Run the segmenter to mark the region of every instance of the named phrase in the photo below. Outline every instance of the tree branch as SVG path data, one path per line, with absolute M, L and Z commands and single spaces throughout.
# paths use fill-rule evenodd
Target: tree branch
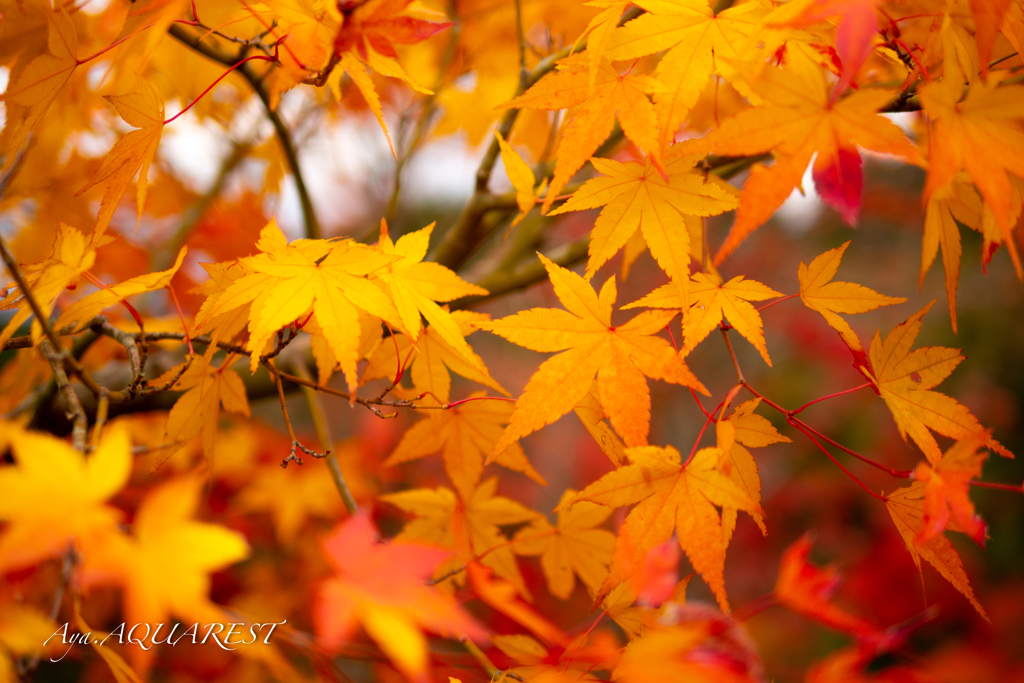
M 267 115 L 274 128 L 292 174 L 297 188 L 305 222 L 305 237 L 312 239 L 321 238 L 321 231 L 299 163 L 298 156 L 287 127 L 277 111 L 271 106 L 269 93 L 260 76 L 247 64 L 243 64 L 235 70 L 248 82 L 263 104 Z M 178 24 L 173 24 L 168 28 L 168 33 L 182 43 L 203 55 L 228 67 L 233 67 L 245 57 L 237 57 L 215 47 L 202 42 L 202 38 Z

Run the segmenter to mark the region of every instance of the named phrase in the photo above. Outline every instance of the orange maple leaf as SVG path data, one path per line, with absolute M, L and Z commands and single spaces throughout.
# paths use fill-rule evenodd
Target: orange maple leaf
M 563 131 L 553 177 L 541 211 L 547 211 L 562 188 L 594 153 L 611 132 L 617 117 L 625 135 L 646 153 L 655 165 L 661 167 L 654 108 L 646 95 L 665 89 L 663 85 L 650 76 L 628 74 L 622 75 L 606 60 L 598 66 L 596 79 L 591 88 L 589 55 L 577 54 L 560 61 L 558 70 L 548 74 L 524 93 L 504 105 L 505 108 L 525 108 L 557 110 L 572 107 L 578 107 Z
M 942 453 L 930 430 L 954 439 L 961 439 L 983 433 L 985 446 L 1005 457 L 1012 457 L 1012 453 L 988 435 L 970 411 L 951 397 L 931 390 L 950 374 L 964 358 L 958 349 L 939 347 L 925 347 L 910 351 L 920 331 L 922 319 L 934 304 L 933 301 L 892 330 L 883 341 L 878 331 L 873 338 L 867 357 L 868 364 L 858 361 L 858 368 L 872 383 L 892 413 L 900 433 L 904 440 L 909 436 L 922 450 L 931 464 L 936 465 L 942 460 Z
M 334 574 L 320 586 L 314 607 L 314 619 L 318 641 L 331 651 L 346 642 L 357 623 L 361 623 L 371 637 L 402 672 L 415 681 L 427 681 L 428 649 L 422 629 L 448 636 L 482 639 L 488 635 L 453 599 L 425 585 L 425 581 L 434 569 L 449 553 L 443 550 L 401 541 L 380 543 L 368 515 L 364 512 L 339 525 L 322 543 L 322 551 Z
M 562 502 L 561 509 L 576 501 L 588 501 L 612 507 L 638 504 L 629 514 L 620 530 L 608 575 L 597 596 L 598 604 L 617 585 L 639 569 L 640 562 L 650 549 L 670 538 L 674 530 L 678 531 L 679 544 L 695 568 L 710 586 L 723 610 L 729 609 L 723 579 L 725 547 L 720 515 L 715 506 L 730 507 L 756 513 L 762 512 L 745 492 L 717 469 L 723 454 L 719 448 L 706 448 L 699 451 L 684 465 L 677 449 L 647 446 L 626 449 L 630 464 L 609 473 L 585 488 L 567 503 Z
M 967 598 L 979 613 L 987 620 L 987 615 L 975 596 L 959 556 L 949 540 L 941 533 L 921 541 L 926 525 L 925 498 L 926 500 L 925 482 L 914 482 L 911 486 L 898 489 L 886 496 L 886 506 L 897 529 L 905 542 L 915 564 L 921 572 L 921 558 L 931 564 L 948 581 Z
M 708 135 L 707 143 L 716 154 L 744 156 L 772 151 L 777 159 L 771 168 L 755 164 L 745 185 L 733 227 L 713 260 L 716 266 L 777 209 L 799 183 L 812 157 L 817 152 L 813 170 L 815 186 L 824 201 L 838 210 L 846 223 L 855 224 L 860 209 L 862 184 L 861 158 L 857 146 L 914 160 L 919 154 L 897 126 L 876 113 L 894 97 L 895 92 L 881 89 L 865 89 L 832 103 L 824 69 L 799 51 L 788 57 L 786 70 L 767 65 L 751 87 L 765 102 L 725 121 Z
M 612 425 L 629 446 L 646 444 L 650 418 L 650 394 L 645 377 L 665 380 L 707 392 L 667 341 L 654 335 L 666 326 L 677 312 L 646 311 L 622 325 L 612 326 L 611 315 L 616 297 L 615 277 L 606 281 L 599 296 L 583 278 L 540 255 L 557 295 L 568 311 L 556 309 L 530 309 L 497 321 L 476 323 L 477 327 L 493 332 L 519 345 L 541 352 L 565 351 L 545 361 L 531 378 L 517 402 L 508 428 L 494 448 L 498 453 L 517 440 L 558 419 L 576 407 L 585 397 L 596 374 L 600 401 Z
M 987 453 L 977 451 L 985 445 L 988 433 L 983 432 L 964 438 L 948 449 L 940 461 L 933 466 L 928 463 L 919 463 L 913 474 L 914 480 L 925 484 L 924 512 L 924 523 L 917 541 L 924 544 L 938 536 L 949 526 L 967 534 L 981 546 L 985 544 L 986 525 L 976 512 L 968 494 L 968 483 L 980 475 Z
M 38 125 L 50 107 L 68 83 L 80 62 L 77 57 L 77 32 L 67 11 L 62 5 L 50 10 L 48 5 L 44 11 L 48 28 L 47 39 L 47 53 L 37 56 L 22 69 L 18 71 L 2 97 L 7 106 L 6 117 L 2 141 L 5 145 L 6 156 L 2 171 L 5 175 L 11 169 L 28 137 Z
M 513 407 L 505 401 L 474 400 L 448 409 L 424 411 L 427 417 L 409 428 L 384 465 L 391 466 L 442 451 L 446 471 L 454 486 L 464 498 L 469 497 L 478 484 L 485 465 L 493 461 L 513 471 L 521 472 L 540 484 L 547 484 L 529 462 L 521 446 L 515 442 L 499 454 L 493 454 L 494 445 L 499 439 L 513 411 Z M 468 399 L 484 398 L 486 392 L 475 392 Z
M 807 307 L 821 314 L 829 325 L 839 333 L 848 346 L 860 350 L 860 342 L 850 326 L 838 313 L 857 314 L 874 310 L 882 306 L 904 303 L 907 299 L 887 297 L 859 284 L 832 280 L 835 276 L 844 253 L 850 242 L 848 241 L 841 246 L 823 253 L 814 259 L 808 267 L 801 261 L 798 272 L 798 277 L 800 284 L 800 298 Z
M 786 549 L 782 556 L 780 570 L 774 590 L 775 598 L 789 609 L 837 630 L 862 638 L 877 635 L 877 629 L 870 623 L 845 611 L 829 602 L 840 584 L 841 577 L 834 567 L 821 569 L 807 562 L 813 541 L 810 534 L 806 534 Z
M 77 192 L 79 196 L 95 185 L 105 185 L 96 227 L 97 235 L 101 234 L 110 221 L 131 180 L 138 174 L 137 189 L 137 228 L 141 219 L 148 187 L 148 170 L 157 150 L 164 125 L 164 107 L 163 100 L 155 85 L 138 77 L 136 90 L 126 94 L 106 97 L 126 122 L 138 129 L 127 133 L 113 146 L 86 185 Z

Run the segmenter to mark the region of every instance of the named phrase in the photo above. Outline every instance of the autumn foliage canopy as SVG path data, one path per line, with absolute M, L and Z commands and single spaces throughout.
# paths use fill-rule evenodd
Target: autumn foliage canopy
M 1024 0 L 0 0 L 0 258 L 0 680 L 243 681 L 811 682 L 1024 680 L 1024 531 L 1016 392 L 1021 343 L 1022 265 L 1015 234 L 1024 201 Z

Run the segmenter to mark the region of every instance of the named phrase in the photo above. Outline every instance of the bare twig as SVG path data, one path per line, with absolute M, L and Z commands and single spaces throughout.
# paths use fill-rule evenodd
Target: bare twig
M 358 506 L 342 474 L 336 452 L 331 451 L 333 442 L 328 425 L 324 417 L 324 411 L 318 395 L 314 389 L 305 385 L 300 385 L 308 405 L 312 421 L 318 438 L 325 451 L 326 461 L 334 483 L 350 515 L 358 515 Z M 294 368 L 297 375 L 306 380 L 311 381 L 311 376 L 303 364 L 297 363 Z

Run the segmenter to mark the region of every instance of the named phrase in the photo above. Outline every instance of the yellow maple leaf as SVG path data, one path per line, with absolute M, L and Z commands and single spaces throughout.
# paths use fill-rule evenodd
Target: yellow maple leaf
M 245 305 L 250 305 L 248 320 L 250 337 L 248 347 L 251 353 L 250 370 L 255 371 L 267 344 L 277 331 L 312 312 L 344 373 L 351 393 L 357 388 L 356 366 L 360 336 L 358 313 L 360 309 L 403 329 L 398 315 L 388 297 L 365 277 L 399 258 L 348 240 L 299 240 L 289 244 L 273 219 L 261 232 L 257 247 L 262 253 L 237 260 L 244 273 L 223 290 L 212 295 L 216 300 L 201 309 L 195 322 L 197 329 L 202 329 L 219 316 Z
M 148 81 L 138 78 L 136 90 L 122 95 L 106 97 L 126 122 L 138 129 L 127 133 L 113 146 L 86 185 L 78 191 L 79 195 L 97 185 L 105 185 L 96 227 L 97 235 L 101 234 L 109 223 L 130 182 L 138 173 L 137 190 L 137 229 L 143 211 L 148 185 L 148 169 L 157 151 L 164 124 L 164 107 L 162 98 L 154 85 Z
M 967 408 L 948 396 L 931 390 L 945 379 L 964 358 L 958 349 L 942 347 L 925 347 L 910 351 L 921 329 L 921 320 L 934 304 L 933 301 L 895 328 L 882 340 L 880 332 L 876 332 L 868 352 L 869 368 L 862 364 L 857 367 L 870 380 L 886 403 L 904 440 L 909 436 L 921 449 L 933 466 L 942 460 L 942 452 L 930 430 L 954 439 L 961 439 L 984 432 L 983 427 Z M 1006 457 L 1013 457 L 1008 450 L 986 434 L 984 445 Z
M 128 434 L 122 429 L 113 427 L 106 431 L 98 446 L 88 457 L 72 448 L 68 443 L 46 434 L 25 431 L 10 423 L 0 421 L 0 444 L 11 444 L 15 465 L 0 468 L 0 518 L 9 522 L 0 538 L 0 573 L 30 566 L 44 559 L 63 554 L 73 545 L 80 555 L 89 553 L 106 538 L 115 534 L 122 515 L 120 511 L 104 503 L 125 485 L 131 471 L 132 459 Z
M 396 242 L 390 239 L 386 223 L 382 220 L 379 246 L 383 254 L 390 256 L 394 259 L 373 273 L 386 285 L 406 331 L 415 342 L 422 331 L 421 313 L 437 334 L 467 362 L 480 371 L 487 371 L 481 360 L 469 347 L 458 325 L 449 312 L 434 302 L 446 302 L 466 296 L 489 294 L 487 290 L 467 282 L 448 268 L 437 263 L 424 261 L 434 224 L 402 236 Z
M 855 223 L 860 208 L 862 180 L 860 147 L 915 160 L 919 158 L 917 151 L 899 128 L 877 113 L 896 95 L 894 91 L 879 89 L 863 89 L 834 103 L 830 99 L 830 86 L 823 68 L 799 51 L 787 52 L 786 70 L 768 65 L 751 87 L 765 102 L 725 121 L 707 136 L 708 147 L 716 154 L 746 156 L 771 152 L 777 157 L 773 166 L 755 165 L 744 187 L 734 225 L 714 259 L 716 267 L 751 233 L 769 218 L 800 182 L 812 157 L 817 153 L 813 168 L 814 185 L 823 200 L 838 210 L 847 224 Z
M 35 608 L 22 604 L 7 596 L 0 596 L 0 683 L 19 683 L 18 667 L 20 658 L 43 654 L 45 650 L 56 651 L 57 640 L 47 641 L 52 635 L 60 630 L 54 621 Z
M 771 366 L 763 334 L 763 325 L 760 315 L 748 301 L 761 301 L 783 295 L 758 282 L 738 276 L 724 283 L 720 275 L 715 272 L 693 274 L 689 287 L 689 306 L 683 310 L 683 327 L 684 343 L 680 353 L 685 356 L 707 337 L 712 330 L 725 320 L 755 346 L 767 363 Z M 625 309 L 639 307 L 671 309 L 682 309 L 684 304 L 674 283 L 661 287 L 639 300 L 623 307 Z
M 617 117 L 625 135 L 650 156 L 655 164 L 660 164 L 660 150 L 657 140 L 657 127 L 653 106 L 646 95 L 665 88 L 653 77 L 633 74 L 620 75 L 607 60 L 598 66 L 596 79 L 590 88 L 589 55 L 579 54 L 560 60 L 558 70 L 551 72 L 518 97 L 505 104 L 504 108 L 527 108 L 557 110 L 572 107 L 578 107 L 563 131 L 553 177 L 542 210 L 547 211 L 562 188 L 593 154 L 612 131 Z
M 616 434 L 605 421 L 607 415 L 599 400 L 597 383 L 596 378 L 591 384 L 591 388 L 585 397 L 573 410 L 584 426 L 595 440 L 603 453 L 608 456 L 612 463 L 618 467 L 626 463 L 625 446 Z
M 556 420 L 575 408 L 585 397 L 596 374 L 600 401 L 612 425 L 628 445 L 646 444 L 650 418 L 650 395 L 646 378 L 660 379 L 707 392 L 667 341 L 654 335 L 662 330 L 677 312 L 646 311 L 618 327 L 611 324 L 611 314 L 617 294 L 614 277 L 606 281 L 599 296 L 583 278 L 540 255 L 557 295 L 568 311 L 556 309 L 531 309 L 490 323 L 476 323 L 477 327 L 491 331 L 521 346 L 543 352 L 564 352 L 545 361 L 531 378 L 518 400 L 508 428 L 494 448 L 500 452 L 519 439 Z
M 728 610 L 723 574 L 726 549 L 720 515 L 715 506 L 730 507 L 760 514 L 760 507 L 743 491 L 717 469 L 723 454 L 717 447 L 699 450 L 685 466 L 678 451 L 671 446 L 664 448 L 647 446 L 627 449 L 630 464 L 608 473 L 559 506 L 563 508 L 577 501 L 588 501 L 611 507 L 637 504 L 626 518 L 617 538 L 609 573 L 597 595 L 598 602 L 608 595 L 611 590 L 638 570 L 645 555 L 654 547 L 666 541 L 677 531 L 679 543 L 694 567 L 709 585 L 723 610 Z
M 610 508 L 586 502 L 580 502 L 557 513 L 557 525 L 553 526 L 546 518 L 538 518 L 517 532 L 513 538 L 513 549 L 518 555 L 540 556 L 540 564 L 551 594 L 563 600 L 568 600 L 573 592 L 576 575 L 593 592 L 597 591 L 605 578 L 615 542 L 615 535 L 606 530 L 595 528 L 602 524 L 611 514 Z M 576 491 L 569 489 L 562 494 L 560 505 L 576 495 Z
M 247 482 L 236 497 L 238 510 L 248 512 L 265 511 L 269 513 L 278 539 L 287 544 L 293 544 L 303 525 L 313 518 L 336 519 L 342 514 L 343 504 L 327 466 L 316 463 L 310 466 L 281 468 L 276 465 L 263 467 Z
M 654 94 L 661 150 L 667 150 L 711 75 L 716 71 L 732 82 L 736 82 L 735 71 L 723 58 L 730 59 L 740 56 L 737 52 L 750 43 L 749 38 L 758 28 L 766 13 L 757 3 L 745 3 L 727 9 L 716 15 L 706 0 L 640 0 L 634 4 L 647 12 L 615 31 L 611 38 L 606 54 L 610 60 L 628 60 L 666 50 L 655 72 L 660 82 L 666 86 L 665 90 Z
M 921 571 L 921 558 L 926 561 L 965 596 L 984 618 L 988 618 L 980 604 L 976 599 L 960 558 L 953 546 L 944 535 L 938 534 L 924 541 L 921 540 L 926 525 L 925 518 L 925 483 L 915 482 L 911 486 L 898 489 L 886 496 L 886 506 L 893 521 L 906 544 L 917 568 Z
M 57 330 L 76 322 L 87 322 L 107 308 L 125 300 L 127 297 L 157 290 L 167 287 L 179 269 L 187 252 L 187 247 L 182 247 L 172 267 L 167 270 L 141 275 L 107 287 L 91 294 L 74 303 L 63 311 L 54 326 Z
M 380 499 L 416 516 L 414 520 L 409 521 L 395 540 L 421 543 L 456 552 L 452 558 L 437 567 L 434 577 L 442 577 L 474 560 L 493 570 L 499 576 L 512 582 L 525 598 L 530 595 L 519 569 L 510 543 L 499 527 L 529 521 L 537 517 L 538 513 L 508 498 L 495 495 L 498 482 L 497 477 L 484 480 L 467 498 L 460 500 L 454 492 L 445 487 L 414 489 L 380 496 Z M 450 588 L 465 584 L 465 574 L 459 571 L 437 585 Z
M 86 241 L 84 235 L 73 227 L 60 222 L 52 254 L 45 262 L 22 266 L 24 278 L 35 300 L 45 315 L 49 316 L 57 299 L 66 288 L 75 286 L 83 273 L 93 266 L 96 256 L 94 244 Z M 20 326 L 34 314 L 23 292 L 11 282 L 7 296 L 0 300 L 0 310 L 15 307 L 19 309 L 0 333 L 0 346 L 10 339 Z M 44 334 L 39 321 L 34 321 L 31 330 L 33 344 L 37 344 Z
M 498 131 L 494 131 L 499 144 L 501 157 L 506 173 L 516 192 L 516 201 L 520 211 L 519 215 L 513 220 L 511 226 L 513 227 L 523 220 L 536 204 L 535 184 L 536 180 L 532 170 L 522 157 L 517 153 Z
M 883 306 L 905 303 L 906 299 L 885 296 L 859 284 L 831 280 L 837 271 L 844 253 L 851 242 L 848 241 L 839 247 L 825 252 L 814 259 L 808 267 L 801 261 L 798 272 L 798 277 L 800 284 L 800 298 L 807 307 L 820 313 L 829 325 L 839 333 L 848 346 L 857 349 L 861 348 L 858 338 L 847 322 L 837 313 L 856 314 L 867 312 Z
M 218 431 L 219 408 L 238 414 L 249 416 L 248 400 L 242 380 L 231 367 L 236 357 L 231 353 L 217 368 L 210 363 L 216 347 L 211 345 L 204 357 L 194 357 L 171 369 L 151 382 L 160 388 L 175 379 L 169 390 L 184 391 L 170 410 L 164 430 L 164 444 L 179 444 L 178 449 L 187 445 L 196 435 L 201 433 L 203 451 L 208 460 L 212 457 Z
M 507 468 L 524 474 L 542 485 L 547 484 L 529 462 L 521 446 L 515 442 L 499 454 L 493 454 L 494 445 L 500 438 L 514 408 L 506 401 L 473 400 L 449 409 L 425 411 L 428 417 L 409 428 L 384 464 L 390 466 L 442 452 L 446 471 L 453 484 L 463 498 L 471 496 L 479 481 L 485 464 L 495 462 Z M 483 391 L 470 395 L 468 399 L 477 399 L 486 396 Z
M 445 341 L 433 326 L 428 326 L 414 344 L 405 334 L 396 334 L 380 343 L 370 357 L 361 379 L 361 383 L 383 378 L 394 380 L 400 371 L 410 373 L 414 387 L 411 392 L 397 385 L 394 392 L 398 395 L 418 396 L 429 391 L 440 403 L 447 403 L 450 395 L 451 379 L 449 372 L 453 372 L 470 380 L 489 387 L 507 396 L 508 392 L 491 377 L 481 359 L 472 364 Z M 470 311 L 455 311 L 450 314 L 464 337 L 477 331 L 471 323 L 489 321 L 489 315 Z
M 84 557 L 82 571 L 85 585 L 120 583 L 124 590 L 124 608 L 127 624 L 154 624 L 167 623 L 167 617 L 174 615 L 184 622 L 223 622 L 230 619 L 224 609 L 209 600 L 210 573 L 244 559 L 249 553 L 249 547 L 241 534 L 218 525 L 193 520 L 205 482 L 202 477 L 182 477 L 171 481 L 148 493 L 135 514 L 131 536 L 122 535 L 112 536 L 101 550 Z M 131 648 L 129 655 L 138 670 L 145 672 L 155 651 Z
M 599 268 L 627 244 L 632 235 L 639 230 L 656 261 L 679 288 L 681 297 L 685 297 L 690 271 L 691 249 L 689 231 L 685 223 L 685 216 L 712 216 L 736 208 L 738 202 L 733 188 L 693 171 L 697 157 L 669 154 L 666 160 L 667 181 L 649 159 L 644 163 L 614 161 L 592 157 L 591 162 L 595 169 L 606 176 L 589 180 L 575 192 L 570 200 L 549 215 L 605 206 L 592 229 L 586 277 L 591 278 Z

